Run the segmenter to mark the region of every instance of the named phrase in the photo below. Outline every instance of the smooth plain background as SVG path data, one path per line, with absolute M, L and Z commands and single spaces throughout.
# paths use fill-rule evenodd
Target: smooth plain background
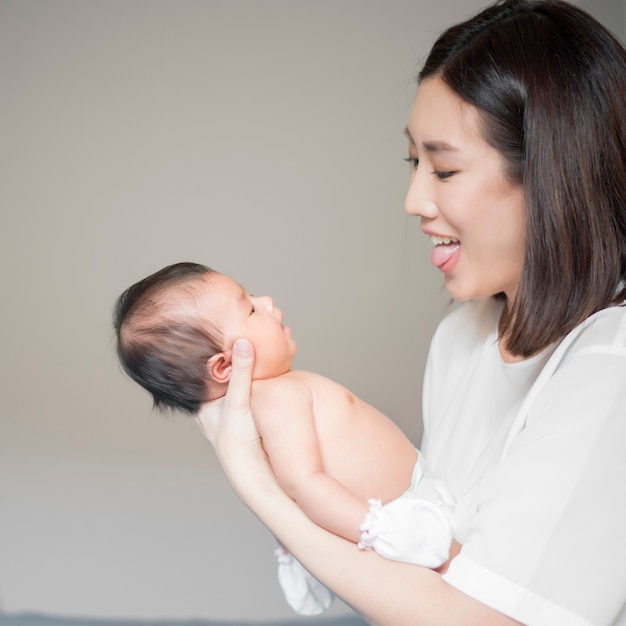
M 1 276 L 2 280 L 0 460 L 0 611 L 112 617 L 182 617 L 278 619 L 291 616 L 276 583 L 272 537 L 230 491 L 210 448 L 189 418 L 154 414 L 148 396 L 121 374 L 115 360 L 111 324 L 113 301 L 126 286 L 168 263 L 195 260 L 234 276 L 255 294 L 273 294 L 300 345 L 296 366 L 327 374 L 391 415 L 418 445 L 420 434 L 420 385 L 429 339 L 448 303 L 439 274 L 428 264 L 429 244 L 402 210 L 408 172 L 403 128 L 408 118 L 417 67 L 439 31 L 484 6 L 483 0 L 310 0 L 1 0 L 0 5 Z M 619 34 L 624 32 L 624 2 L 589 1 L 586 5 Z M 338 601 L 331 614 L 349 611 Z

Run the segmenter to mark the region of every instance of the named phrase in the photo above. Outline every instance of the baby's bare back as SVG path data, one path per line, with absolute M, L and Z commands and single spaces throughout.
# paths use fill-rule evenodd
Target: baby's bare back
M 417 459 L 417 450 L 396 424 L 381 412 L 357 397 L 344 387 L 327 378 L 311 372 L 293 371 L 284 375 L 307 385 L 313 395 L 315 425 L 318 436 L 325 471 L 341 483 L 353 493 L 364 500 L 376 497 L 386 502 L 399 496 L 409 487 L 413 469 Z

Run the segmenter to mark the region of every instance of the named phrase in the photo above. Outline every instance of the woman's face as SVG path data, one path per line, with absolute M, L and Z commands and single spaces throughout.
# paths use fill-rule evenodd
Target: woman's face
M 501 155 L 484 140 L 480 133 L 477 109 L 460 98 L 440 78 L 429 78 L 420 83 L 406 133 L 409 139 L 409 156 L 412 166 L 410 185 L 405 204 L 407 214 L 421 217 L 421 226 L 434 245 L 430 261 L 444 273 L 447 290 L 455 299 L 462 300 L 486 297 L 504 292 L 509 303 L 514 300 L 519 283 L 524 256 L 525 224 L 522 186 L 507 181 Z

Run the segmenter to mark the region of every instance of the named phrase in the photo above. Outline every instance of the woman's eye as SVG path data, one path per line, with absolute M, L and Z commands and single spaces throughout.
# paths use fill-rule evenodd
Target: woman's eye
M 412 169 L 413 169 L 417 168 L 419 161 L 419 159 L 410 157 L 409 158 L 405 158 L 404 161 L 408 162 L 410 165 Z
M 253 305 L 251 305 L 251 309 L 250 314 L 251 315 L 255 313 L 255 306 Z
M 439 180 L 444 180 L 449 178 L 453 176 L 457 172 L 453 171 L 440 171 L 435 170 L 433 173 Z

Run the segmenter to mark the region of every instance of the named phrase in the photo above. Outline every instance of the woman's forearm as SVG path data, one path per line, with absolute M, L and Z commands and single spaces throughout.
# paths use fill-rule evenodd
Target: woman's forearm
M 439 574 L 429 569 L 385 559 L 373 552 L 359 550 L 355 544 L 329 532 L 312 522 L 282 490 L 274 478 L 268 465 L 264 461 L 262 469 L 251 456 L 235 461 L 229 473 L 233 485 L 245 503 L 309 571 L 364 617 L 368 622 L 382 626 L 424 625 L 507 626 L 518 623 L 474 600 L 446 583 Z
M 467 596 L 444 582 L 439 574 L 426 568 L 386 559 L 371 551 L 361 551 L 355 544 L 332 533 L 313 523 L 280 487 L 266 457 L 249 410 L 249 395 L 253 358 L 252 348 L 245 342 L 237 341 L 233 351 L 233 370 L 228 392 L 223 401 L 208 403 L 197 417 L 200 428 L 213 445 L 230 482 L 243 501 L 309 571 L 373 624 L 384 626 L 510 626 L 518 623 Z

